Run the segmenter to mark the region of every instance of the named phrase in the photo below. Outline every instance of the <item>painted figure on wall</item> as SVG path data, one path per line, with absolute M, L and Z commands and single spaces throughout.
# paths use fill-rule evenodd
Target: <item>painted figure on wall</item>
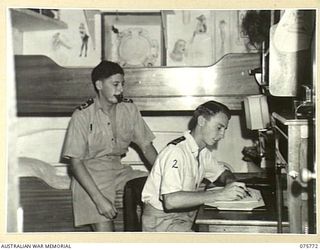
M 86 31 L 84 23 L 80 23 L 79 27 L 79 31 L 82 42 L 81 46 L 80 53 L 79 57 L 81 57 L 83 52 L 84 52 L 84 56 L 87 57 L 88 44 L 89 36 Z
M 198 34 L 202 34 L 207 32 L 207 27 L 205 14 L 204 16 L 203 14 L 201 15 L 200 16 L 196 18 L 198 20 L 196 28 L 193 35 L 194 36 Z
M 66 48 L 66 49 L 70 50 L 72 47 L 68 44 L 67 39 L 66 37 L 60 34 L 60 32 L 55 33 L 52 37 L 52 48 L 55 52 L 56 51 L 62 47 Z
M 223 56 L 225 53 L 225 48 L 226 32 L 226 21 L 224 20 L 220 20 L 219 25 L 219 29 L 220 33 L 219 31 L 221 42 L 220 51 L 220 55 L 218 56 L 219 58 Z
M 191 39 L 190 42 L 189 55 L 190 65 L 200 66 L 211 65 L 212 63 L 212 42 L 210 34 L 208 34 L 207 23 L 207 17 L 203 14 L 202 14 L 196 18 L 197 23 Z
M 59 32 L 57 32 L 52 35 L 50 52 L 48 54 L 50 57 L 61 65 L 66 65 L 68 62 L 70 53 L 72 52 L 72 44 L 68 36 Z
M 172 52 L 170 54 L 170 58 L 175 62 L 180 62 L 180 63 L 184 61 L 187 56 L 187 43 L 186 41 L 182 39 L 178 39 L 175 43 Z

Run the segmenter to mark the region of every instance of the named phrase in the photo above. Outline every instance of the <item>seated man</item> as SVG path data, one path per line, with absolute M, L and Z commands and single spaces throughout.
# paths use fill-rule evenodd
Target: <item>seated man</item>
M 224 134 L 231 116 L 230 111 L 225 105 L 214 101 L 210 101 L 201 105 L 196 109 L 190 122 L 190 131 L 185 132 L 184 136 L 177 139 L 168 144 L 161 152 L 158 156 L 148 177 L 142 193 L 142 200 L 144 203 L 144 209 L 142 219 L 142 231 L 153 232 L 177 231 L 175 232 L 191 231 L 196 211 L 196 207 L 207 202 L 212 202 L 222 200 L 231 200 L 240 199 L 246 196 L 246 188 L 244 183 L 236 182 L 233 174 L 214 158 L 209 148 L 215 144 L 224 137 Z M 204 177 L 212 182 L 218 181 L 226 185 L 221 191 L 208 191 L 200 190 L 199 186 Z

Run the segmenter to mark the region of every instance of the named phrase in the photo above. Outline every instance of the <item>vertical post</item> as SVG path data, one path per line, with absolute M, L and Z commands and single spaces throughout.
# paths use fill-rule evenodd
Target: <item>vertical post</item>
M 105 34 L 106 36 L 105 27 L 106 29 L 105 22 L 104 13 L 101 13 L 101 60 L 105 60 L 106 59 L 105 52 Z
M 308 183 L 306 183 L 300 182 L 302 186 L 301 199 L 301 221 L 302 219 L 301 231 L 306 234 L 308 234 L 309 230 L 309 221 L 308 217 L 309 213 L 308 204 L 308 193 L 307 191 Z M 299 163 L 300 169 L 299 173 L 301 174 L 303 169 L 308 169 L 308 162 L 307 158 L 308 152 L 308 125 L 304 125 L 300 127 L 301 137 L 300 135 L 301 140 L 300 153 L 300 161 Z
M 282 164 L 284 163 L 279 162 L 279 160 L 277 156 L 275 156 L 275 171 L 276 191 L 276 202 L 277 222 L 277 231 L 278 233 L 282 233 L 282 217 L 283 213 L 282 209 L 283 205 L 283 194 L 281 178 L 281 174 Z M 274 132 L 275 138 L 275 147 L 276 153 L 277 155 L 277 150 L 279 150 L 279 137 L 278 133 L 275 128 Z M 274 123 L 274 120 L 271 121 Z
M 268 53 L 266 51 L 266 42 L 264 42 L 266 41 L 262 42 L 262 56 L 261 60 L 262 64 L 262 85 L 266 85 L 268 83 L 267 70 L 267 55 Z
M 288 174 L 287 179 L 288 201 L 289 219 L 290 229 L 290 233 L 302 233 L 302 229 L 301 226 L 302 222 L 301 213 L 301 194 L 300 183 L 298 182 L 297 175 L 300 169 L 300 147 L 301 143 L 300 136 L 300 126 L 296 125 L 288 125 Z

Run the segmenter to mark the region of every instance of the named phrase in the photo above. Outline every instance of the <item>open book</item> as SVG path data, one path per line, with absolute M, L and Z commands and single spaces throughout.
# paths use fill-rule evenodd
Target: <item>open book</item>
M 246 197 L 240 200 L 226 201 L 218 201 L 210 203 L 205 203 L 205 205 L 215 207 L 220 210 L 245 210 L 250 211 L 255 208 L 260 207 L 265 205 L 260 191 L 252 188 L 247 188 L 247 189 L 250 194 L 250 196 L 246 196 Z M 224 188 L 222 187 L 216 187 L 212 188 L 207 190 L 218 190 Z

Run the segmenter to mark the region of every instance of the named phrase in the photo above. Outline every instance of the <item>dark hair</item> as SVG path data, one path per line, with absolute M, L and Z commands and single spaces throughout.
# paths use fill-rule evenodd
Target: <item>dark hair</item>
M 229 108 L 223 104 L 215 101 L 209 101 L 205 103 L 204 103 L 197 107 L 195 111 L 194 110 L 193 115 L 190 121 L 188 126 L 190 130 L 194 130 L 197 124 L 198 117 L 201 116 L 206 117 L 204 118 L 208 119 L 213 116 L 220 112 L 225 114 L 228 118 L 229 120 L 231 117 L 231 112 Z
M 92 82 L 94 86 L 95 91 L 98 92 L 95 85 L 96 81 L 108 78 L 113 75 L 117 74 L 121 74 L 124 75 L 124 71 L 120 65 L 114 62 L 103 60 L 92 70 L 91 77 Z
M 248 36 L 249 41 L 248 43 L 253 46 L 257 49 L 261 49 L 262 42 L 264 42 L 264 41 L 268 43 L 269 39 L 269 34 L 271 15 L 271 11 L 269 10 L 263 10 L 259 11 L 255 10 L 248 10 L 242 20 L 242 24 L 241 25 L 243 34 Z

